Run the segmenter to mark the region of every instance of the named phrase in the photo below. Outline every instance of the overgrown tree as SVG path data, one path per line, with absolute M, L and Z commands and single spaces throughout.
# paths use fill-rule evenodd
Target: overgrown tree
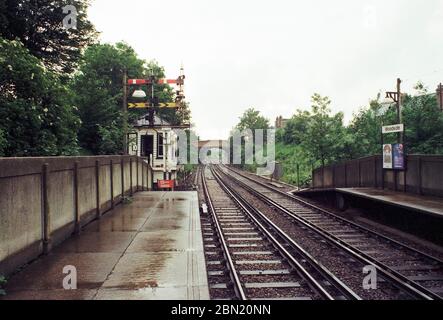
M 443 113 L 438 107 L 435 94 L 430 94 L 423 84 L 418 83 L 415 88 L 417 91 L 417 96 L 406 96 L 403 102 L 403 119 L 406 127 L 405 138 L 405 142 L 408 153 L 431 154 L 443 154 Z
M 60 82 L 58 77 L 51 72 L 46 70 L 42 63 L 25 48 L 20 41 L 11 41 L 0 38 L 0 152 L 6 156 L 33 156 L 72 155 L 77 154 L 78 149 L 77 138 L 77 131 L 79 124 L 79 120 L 75 113 L 71 102 L 73 97 L 67 87 Z
M 240 122 L 236 125 L 236 129 L 243 131 L 248 129 L 253 130 L 261 129 L 266 130 L 264 129 L 269 129 L 270 125 L 269 124 L 269 120 L 264 117 L 260 114 L 260 111 L 256 110 L 253 108 L 248 108 L 243 114 L 240 118 Z
M 87 18 L 86 12 L 89 5 L 89 0 L 0 0 L 0 36 L 10 40 L 19 40 L 29 49 L 30 53 L 42 60 L 44 64 L 48 69 L 67 75 L 74 71 L 81 57 L 83 49 L 95 41 L 97 34 L 93 25 Z M 77 25 L 76 29 L 68 29 L 63 26 L 63 20 L 68 16 L 62 9 L 67 5 L 73 5 L 77 11 Z
M 288 121 L 283 131 L 283 142 L 287 144 L 293 144 L 297 145 L 302 143 L 307 130 L 310 117 L 310 113 L 307 111 L 297 110 L 295 115 Z
M 76 93 L 75 100 L 82 123 L 79 133 L 79 140 L 84 152 L 95 154 L 118 154 L 123 150 L 123 136 L 122 99 L 122 81 L 125 70 L 130 78 L 143 78 L 148 70 L 144 67 L 145 61 L 139 58 L 131 47 L 123 43 L 119 43 L 115 45 L 105 44 L 96 44 L 89 47 L 85 52 L 79 71 L 75 76 L 72 85 L 72 89 Z M 109 139 L 114 140 L 111 145 Z
M 303 147 L 310 156 L 313 161 L 319 161 L 321 165 L 324 165 L 335 160 L 340 157 L 340 151 L 343 145 L 343 140 L 345 133 L 343 125 L 343 113 L 338 113 L 332 116 L 330 106 L 331 102 L 328 97 L 323 97 L 318 94 L 314 94 L 312 97 L 312 110 L 305 135 L 302 143 Z

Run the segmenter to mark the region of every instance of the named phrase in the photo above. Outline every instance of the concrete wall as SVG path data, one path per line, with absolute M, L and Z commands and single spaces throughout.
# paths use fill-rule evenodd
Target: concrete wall
M 123 165 L 124 193 L 127 195 L 150 188 L 149 182 L 151 171 L 149 164 L 134 156 L 104 156 L 102 157 L 58 157 L 36 158 L 0 158 L 0 275 L 8 275 L 22 265 L 36 258 L 43 253 L 47 253 L 56 245 L 70 236 L 91 221 L 99 217 L 122 200 L 122 167 Z
M 409 155 L 406 160 L 407 168 L 405 172 L 398 171 L 396 175 L 393 170 L 382 170 L 382 156 L 374 156 L 350 161 L 340 164 L 317 169 L 313 171 L 313 188 L 361 187 L 384 188 L 392 190 L 396 188 L 400 191 L 405 191 L 418 194 L 437 196 L 443 196 L 443 156 L 421 155 Z

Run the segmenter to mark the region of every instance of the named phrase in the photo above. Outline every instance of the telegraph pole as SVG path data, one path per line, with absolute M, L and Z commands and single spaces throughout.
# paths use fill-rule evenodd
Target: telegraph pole
M 398 122 L 396 123 L 401 124 L 402 122 L 402 118 L 401 105 L 402 101 L 401 92 L 401 82 L 402 82 L 400 78 L 397 78 L 397 118 Z M 399 132 L 398 135 L 398 139 L 399 143 L 403 143 L 403 132 Z
M 439 106 L 441 111 L 443 111 L 443 87 L 442 83 L 440 83 L 438 89 L 437 94 L 438 92 L 439 98 Z
M 397 111 L 397 124 L 401 124 L 402 122 L 401 103 L 402 105 L 401 86 L 401 82 L 402 82 L 400 78 L 397 78 L 397 88 L 396 92 L 386 92 L 386 98 L 390 98 L 391 99 L 396 103 Z M 398 188 L 398 171 L 394 169 L 394 188 L 396 192 Z M 402 144 L 403 142 L 403 138 L 404 132 L 398 132 L 397 137 L 397 141 Z
M 126 67 L 123 71 L 123 102 L 122 106 L 123 120 L 123 136 L 124 134 L 123 141 L 123 155 L 127 155 L 128 153 L 128 125 L 128 121 L 127 104 L 128 106 L 127 100 L 128 92 L 128 88 L 127 81 L 128 83 L 127 76 L 127 72 Z

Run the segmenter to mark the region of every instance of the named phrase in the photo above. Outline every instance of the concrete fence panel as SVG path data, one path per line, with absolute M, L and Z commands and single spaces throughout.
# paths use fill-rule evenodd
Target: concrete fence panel
M 443 157 L 430 157 L 428 158 L 422 158 L 422 169 L 421 178 L 422 186 L 421 186 L 423 194 L 427 194 L 435 196 L 443 196 Z
M 104 164 L 100 164 L 99 175 L 100 195 L 99 193 L 100 205 L 100 211 L 103 212 L 111 208 L 111 188 L 110 183 L 111 185 L 110 172 L 110 163 L 108 162 Z
M 121 200 L 122 190 L 122 176 L 121 171 L 122 173 L 121 167 L 121 163 L 119 162 L 117 163 L 113 163 L 113 198 L 115 203 Z
M 34 174 L 18 177 L 0 178 L 0 274 L 5 274 L 18 266 L 27 262 L 30 256 L 35 257 L 42 253 L 41 238 L 42 240 L 42 208 L 41 185 L 41 174 Z
M 124 193 L 125 195 L 129 195 L 131 186 L 131 168 L 130 163 L 129 161 L 125 161 L 123 166 L 124 168 Z
M 361 187 L 372 188 L 379 188 L 383 187 L 390 190 L 394 190 L 397 186 L 397 191 L 405 191 L 419 194 L 435 196 L 443 196 L 443 156 L 425 155 L 409 155 L 406 160 L 406 172 L 398 171 L 396 175 L 393 170 L 383 170 L 382 165 L 382 156 L 375 156 L 349 161 L 339 164 L 322 168 L 318 168 L 313 171 L 313 187 L 316 188 L 346 187 L 351 188 Z M 333 180 L 330 179 L 333 172 Z
M 136 192 L 137 177 L 140 185 L 143 180 L 147 190 L 151 168 L 133 156 L 102 156 L 99 157 L 0 158 L 0 275 L 8 275 L 22 265 L 36 258 L 43 253 L 48 253 L 52 247 L 67 238 L 84 225 L 101 215 L 114 206 L 121 200 L 123 187 L 126 194 L 130 194 L 132 180 L 132 191 Z M 137 173 L 137 162 L 140 164 Z
M 51 232 L 56 232 L 64 228 L 70 228 L 71 232 L 74 230 L 74 220 L 75 216 L 74 209 L 74 176 L 73 170 L 67 170 L 51 172 L 49 167 L 48 182 L 48 190 L 49 208 L 48 208 L 51 219 L 50 220 L 50 228 Z M 57 242 L 63 239 L 56 239 Z
M 78 204 L 79 208 L 80 218 L 86 223 L 90 221 L 95 217 L 96 213 L 96 193 L 97 191 L 95 177 L 95 167 L 79 167 L 78 174 L 78 184 L 79 195 Z

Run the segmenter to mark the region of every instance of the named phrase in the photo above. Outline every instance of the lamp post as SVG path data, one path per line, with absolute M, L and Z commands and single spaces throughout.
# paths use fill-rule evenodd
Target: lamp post
M 386 97 L 385 99 L 389 101 L 386 103 L 390 103 L 389 99 L 393 100 L 396 104 L 397 116 L 397 124 L 401 124 L 402 122 L 401 105 L 402 100 L 401 91 L 401 82 L 402 82 L 400 78 L 397 78 L 397 90 L 394 92 L 386 92 Z M 394 190 L 397 191 L 398 187 L 398 172 L 396 169 L 394 172 Z M 397 135 L 397 140 L 399 144 L 403 143 L 403 136 L 404 132 L 398 132 Z M 383 186 L 384 184 L 384 168 L 383 170 Z M 406 183 L 405 185 L 405 190 L 406 188 Z
M 397 78 L 397 91 L 395 92 L 386 92 L 386 99 L 390 99 L 394 101 L 396 103 L 397 115 L 397 123 L 400 124 L 402 123 L 401 104 L 401 79 Z M 399 132 L 398 135 L 398 139 L 397 139 L 399 143 L 403 143 L 403 132 Z
M 128 124 L 127 101 L 128 91 L 127 78 L 127 71 L 125 68 L 123 71 L 123 100 L 122 104 L 123 118 L 123 155 L 127 155 L 128 153 L 128 134 L 127 130 Z

